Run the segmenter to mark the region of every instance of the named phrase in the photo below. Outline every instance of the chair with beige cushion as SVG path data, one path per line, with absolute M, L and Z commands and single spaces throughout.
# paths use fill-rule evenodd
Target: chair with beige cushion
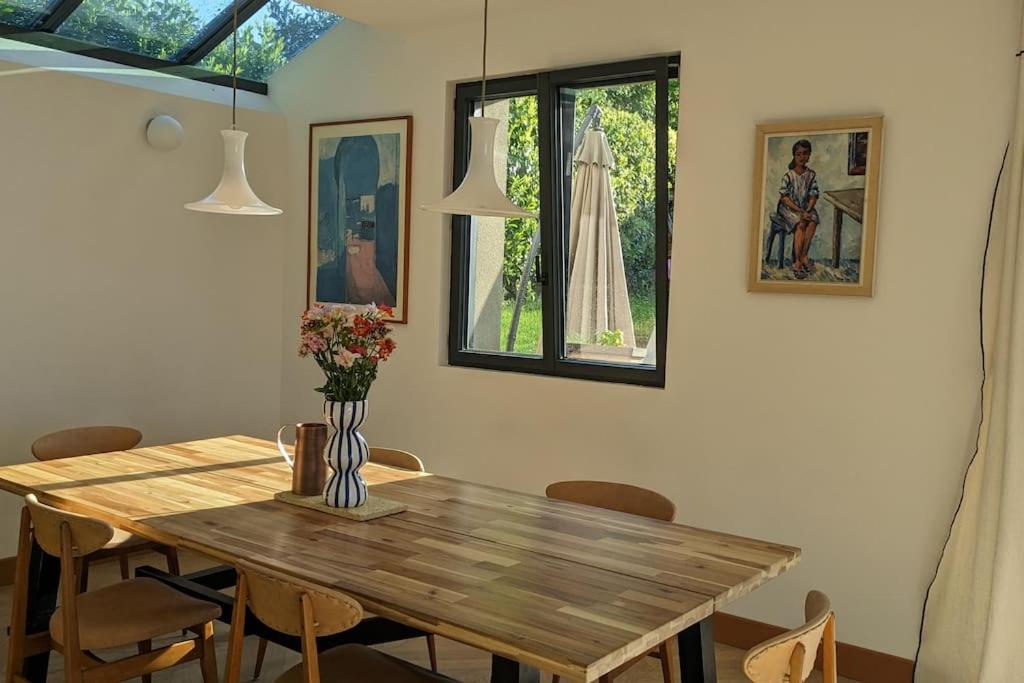
M 23 667 L 25 657 L 52 649 L 63 654 L 66 683 L 103 683 L 129 680 L 140 676 L 147 682 L 151 674 L 191 660 L 200 660 L 204 683 L 217 683 L 213 621 L 220 616 L 220 606 L 187 596 L 153 579 L 145 578 L 128 579 L 93 591 L 80 592 L 79 567 L 82 559 L 104 547 L 114 537 L 114 528 L 105 522 L 40 504 L 34 495 L 28 495 L 22 512 L 12 609 L 7 681 L 13 681 Z M 45 553 L 59 558 L 61 568 L 60 605 L 49 622 L 49 638 L 25 635 L 25 624 L 28 601 L 29 565 L 33 541 Z M 96 656 L 95 651 L 136 645 L 138 654 L 106 661 Z M 189 631 L 197 635 L 154 650 L 151 643 L 155 637 Z
M 31 447 L 32 454 L 41 461 L 130 450 L 141 442 L 143 434 L 134 428 L 114 426 L 93 426 L 68 429 L 48 434 L 36 440 Z M 165 556 L 169 573 L 180 574 L 179 560 L 175 548 L 159 544 L 122 530 L 115 528 L 113 537 L 104 547 L 83 560 L 81 570 L 82 590 L 88 589 L 89 563 L 116 557 L 119 561 L 122 580 L 130 577 L 129 555 L 147 551 L 157 552 Z
M 276 683 L 354 683 L 384 681 L 391 683 L 450 683 L 454 680 L 363 645 L 347 644 L 318 654 L 316 638 L 343 632 L 359 624 L 363 617 L 362 607 L 356 600 L 340 592 L 327 592 L 322 588 L 242 562 L 237 568 L 238 578 L 228 651 L 226 683 L 239 683 L 247 607 L 261 622 L 276 630 L 300 638 L 303 661 L 280 675 Z
M 674 521 L 677 510 L 673 502 L 659 493 L 643 488 L 621 483 L 583 480 L 555 482 L 546 488 L 546 496 L 550 498 L 617 511 L 669 522 Z M 664 683 L 674 683 L 680 679 L 678 645 L 674 636 L 644 655 L 624 663 L 601 678 L 601 683 L 610 683 L 625 671 L 631 668 L 648 656 L 657 657 L 661 662 Z M 560 676 L 554 675 L 551 683 L 558 683 Z
M 403 450 L 377 447 L 371 447 L 369 460 L 374 463 L 400 469 L 418 472 L 425 472 L 425 466 L 421 459 L 412 453 Z M 253 679 L 258 679 L 261 673 L 268 643 L 266 639 L 260 639 L 258 647 L 254 670 Z M 427 634 L 426 639 L 431 672 L 438 672 L 438 666 L 435 635 Z
M 805 599 L 805 615 L 806 623 L 802 626 L 756 646 L 747 653 L 743 665 L 745 676 L 754 683 L 774 683 L 784 680 L 799 683 L 807 680 L 813 670 L 819 646 L 823 649 L 823 683 L 837 683 L 835 618 L 828 597 L 819 591 L 811 591 Z

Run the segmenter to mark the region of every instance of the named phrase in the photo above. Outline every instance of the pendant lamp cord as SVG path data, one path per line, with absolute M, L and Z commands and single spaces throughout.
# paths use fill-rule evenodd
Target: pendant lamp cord
M 481 115 L 482 118 L 485 114 L 487 92 L 487 53 L 488 31 L 488 20 L 489 0 L 484 0 L 483 33 L 482 77 Z
M 233 0 L 233 14 L 232 51 L 232 130 L 236 130 L 237 116 L 237 42 L 238 20 L 238 5 L 237 0 Z

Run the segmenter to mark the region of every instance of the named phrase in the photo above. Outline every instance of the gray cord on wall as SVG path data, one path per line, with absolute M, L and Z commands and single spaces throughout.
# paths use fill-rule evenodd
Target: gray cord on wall
M 489 0 L 484 0 L 483 27 L 482 74 L 481 114 L 481 118 L 486 115 L 485 109 L 486 105 L 487 87 L 487 56 Z
M 236 130 L 237 116 L 237 43 L 238 21 L 238 5 L 237 0 L 233 0 L 233 17 L 232 48 L 232 130 Z

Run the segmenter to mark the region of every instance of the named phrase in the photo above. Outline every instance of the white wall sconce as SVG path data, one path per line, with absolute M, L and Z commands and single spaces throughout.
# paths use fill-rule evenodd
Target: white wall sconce
M 182 143 L 184 134 L 183 127 L 174 117 L 167 115 L 159 115 L 150 120 L 146 128 L 146 135 L 148 143 L 154 148 L 163 151 L 171 151 L 178 148 Z

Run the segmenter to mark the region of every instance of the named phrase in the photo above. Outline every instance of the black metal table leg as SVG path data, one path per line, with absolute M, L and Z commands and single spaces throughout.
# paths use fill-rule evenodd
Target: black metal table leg
M 25 632 L 27 636 L 48 631 L 50 619 L 55 609 L 60 581 L 60 562 L 58 558 L 48 555 L 33 540 L 28 572 L 28 594 L 26 614 Z M 25 658 L 22 674 L 30 683 L 46 683 L 50 652 L 48 651 Z
M 708 617 L 679 633 L 678 638 L 679 654 L 683 680 L 687 683 L 717 683 L 717 670 L 716 666 L 712 615 Z
M 491 676 L 490 683 L 540 683 L 540 673 L 536 668 L 496 655 L 492 655 Z

